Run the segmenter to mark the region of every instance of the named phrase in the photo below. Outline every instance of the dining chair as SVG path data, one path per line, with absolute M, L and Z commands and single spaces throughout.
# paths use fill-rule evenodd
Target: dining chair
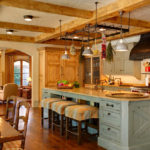
M 15 117 L 15 113 L 17 100 L 17 96 L 9 96 L 11 97 L 7 97 L 6 103 L 6 107 L 5 114 L 1 114 L 0 117 L 4 117 L 4 119 L 10 123 L 12 125 L 13 125 Z
M 22 148 L 23 149 L 24 149 L 26 136 L 27 128 L 28 120 L 30 105 L 28 102 L 22 101 L 20 101 L 17 103 L 17 107 L 15 119 L 14 128 L 20 132 L 24 136 L 23 140 L 14 141 L 10 142 L 7 142 L 3 144 L 3 150 L 9 150 L 18 149 L 16 148 L 20 149 Z

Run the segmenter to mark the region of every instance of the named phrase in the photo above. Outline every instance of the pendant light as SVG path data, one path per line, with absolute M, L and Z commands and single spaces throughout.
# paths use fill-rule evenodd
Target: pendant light
M 120 11 L 120 19 L 121 27 L 120 40 L 117 42 L 116 49 L 114 50 L 122 52 L 120 51 L 124 52 L 122 51 L 128 51 L 128 48 L 126 43 L 124 42 L 122 34 L 122 17 L 123 13 L 124 12 Z
M 89 42 L 90 38 L 90 37 L 89 24 L 88 27 L 88 45 L 84 50 L 82 54 L 84 56 L 92 56 L 93 55 L 93 51 L 91 50 Z
M 61 57 L 61 59 L 66 60 L 70 59 L 69 54 L 68 56 L 67 50 L 66 39 L 66 35 L 65 38 L 65 52 Z M 58 20 L 60 21 L 60 41 L 61 39 L 61 24 L 62 20 Z

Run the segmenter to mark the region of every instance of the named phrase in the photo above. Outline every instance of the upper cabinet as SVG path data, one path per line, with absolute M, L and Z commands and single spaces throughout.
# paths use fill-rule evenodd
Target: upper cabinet
M 85 57 L 84 66 L 84 83 L 87 84 L 95 84 L 97 80 L 98 82 L 100 79 L 100 57 L 98 56 L 94 56 L 92 57 Z
M 70 82 L 78 81 L 79 75 L 79 55 L 77 54 L 74 56 L 70 56 L 70 59 L 68 60 L 62 60 L 61 57 L 63 55 L 64 51 L 60 50 L 52 50 L 48 48 L 44 48 L 39 51 L 39 84 L 40 82 L 39 88 L 40 98 L 42 98 L 42 93 L 41 95 L 42 88 L 52 86 L 56 86 L 57 82 L 57 81 L 62 80 L 67 80 Z
M 104 74 L 106 74 L 111 75 L 109 74 L 116 75 L 130 75 L 134 76 L 139 79 L 140 79 L 141 75 L 141 62 L 139 61 L 130 61 L 129 58 L 131 48 L 132 50 L 133 44 L 129 44 L 129 49 L 130 49 L 129 51 L 125 52 L 117 52 L 115 53 L 113 62 L 107 62 L 105 59 L 103 62 L 103 70 Z

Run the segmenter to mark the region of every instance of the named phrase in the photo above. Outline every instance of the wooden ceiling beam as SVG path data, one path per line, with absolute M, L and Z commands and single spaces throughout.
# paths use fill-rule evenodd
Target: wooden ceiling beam
M 5 41 L 21 42 L 34 43 L 35 43 L 34 38 L 35 37 L 20 36 L 14 35 L 0 34 L 0 40 Z M 46 44 L 61 45 L 65 45 L 66 44 L 68 46 L 72 45 L 72 41 L 67 41 L 65 42 L 64 40 L 54 39 L 55 40 L 51 40 L 41 43 L 38 44 Z M 75 42 L 73 42 L 75 46 L 81 46 L 81 42 L 73 41 Z
M 21 36 L 11 35 L 4 34 L 0 34 L 0 40 L 5 41 L 10 41 L 19 42 L 23 42 L 34 43 L 34 38 L 32 37 Z
M 136 19 L 130 19 L 130 26 L 141 27 L 146 28 L 150 28 L 150 22 Z M 105 22 L 108 22 L 116 24 L 120 24 L 120 17 L 115 17 L 105 20 Z M 129 18 L 127 18 L 123 17 L 122 20 L 122 24 L 125 25 L 129 25 Z
M 77 17 L 87 19 L 91 18 L 93 16 L 93 12 L 91 11 L 83 10 L 75 8 L 68 7 L 64 6 L 57 5 L 49 3 L 45 3 L 32 0 L 1 0 L 0 3 L 0 5 L 15 7 L 29 10 L 42 11 L 40 12 L 52 13 L 56 14 L 69 16 L 73 17 Z
M 61 45 L 65 45 L 69 46 L 73 44 L 76 46 L 81 46 L 81 42 L 75 41 L 71 42 L 73 41 L 68 41 L 56 39 L 51 39 L 51 40 L 43 42 L 43 44 L 48 44 Z
M 41 32 L 50 33 L 55 31 L 55 29 L 53 28 L 48 27 L 44 27 L 32 25 L 19 24 L 15 23 L 5 22 L 0 21 L 0 28 L 11 29 L 21 30 L 28 31 L 37 32 Z
M 150 0 L 116 0 L 116 1 L 99 9 L 98 10 L 98 23 L 104 22 L 106 20 L 114 17 L 119 16 L 119 11 L 123 10 L 123 11 L 127 12 L 132 11 L 138 8 L 140 8 L 146 5 L 150 4 Z M 95 23 L 95 12 L 94 15 L 91 19 L 83 19 L 79 18 L 72 21 L 63 25 L 62 26 L 62 33 L 68 32 L 79 29 L 83 28 L 85 25 L 90 23 L 93 24 Z M 45 33 L 38 36 L 35 39 L 36 42 L 42 41 L 55 38 L 58 36 L 59 36 L 59 28 L 56 28 L 55 32 L 51 33 Z

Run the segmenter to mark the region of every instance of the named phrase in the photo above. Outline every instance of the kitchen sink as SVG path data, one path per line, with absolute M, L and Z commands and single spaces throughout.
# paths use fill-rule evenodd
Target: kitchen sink
M 131 98 L 129 99 L 134 98 L 132 99 L 139 98 L 144 98 L 149 97 L 149 94 L 145 93 L 141 93 L 127 92 L 113 92 L 115 93 L 111 93 L 104 95 L 106 96 L 114 98 Z

